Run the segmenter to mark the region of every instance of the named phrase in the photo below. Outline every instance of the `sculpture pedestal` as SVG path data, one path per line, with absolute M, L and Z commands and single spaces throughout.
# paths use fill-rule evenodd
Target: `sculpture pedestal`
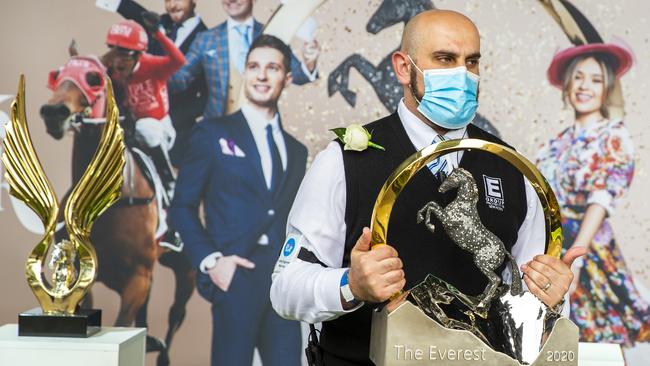
M 19 337 L 17 324 L 0 325 L 0 365 L 43 366 L 86 366 L 90 365 L 97 366 L 144 366 L 146 328 L 130 328 L 102 327 L 99 332 L 87 338 L 45 337 Z
M 19 314 L 19 322 L 18 324 L 19 336 L 63 337 L 88 337 L 100 331 L 101 329 L 101 310 L 95 309 L 82 309 L 77 314 L 69 315 L 51 315 L 43 314 L 41 308 L 35 308 Z
M 579 351 L 581 356 L 579 362 L 579 366 L 624 366 L 626 365 L 622 350 L 619 344 L 597 343 L 589 343 L 581 342 L 579 345 Z M 631 365 L 642 365 L 646 363 L 634 363 L 629 361 Z
M 494 351 L 469 331 L 447 329 L 428 317 L 417 307 L 409 302 L 404 302 L 389 314 L 386 308 L 379 312 L 373 314 L 370 347 L 370 359 L 378 366 L 411 365 L 456 365 L 509 366 L 520 366 L 519 362 L 502 353 Z M 532 366 L 578 366 L 578 328 L 566 318 L 560 318 Z

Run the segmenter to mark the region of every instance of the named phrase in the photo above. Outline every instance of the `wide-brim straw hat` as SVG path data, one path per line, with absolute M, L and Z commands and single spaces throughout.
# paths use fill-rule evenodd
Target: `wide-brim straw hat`
M 633 63 L 633 53 L 625 46 L 612 43 L 592 43 L 583 45 L 571 47 L 563 50 L 555 54 L 549 67 L 547 73 L 548 80 L 554 86 L 562 89 L 564 84 L 563 80 L 566 69 L 572 60 L 576 57 L 586 54 L 605 54 L 610 56 L 616 63 L 611 66 L 617 78 L 621 77 L 624 74 L 630 69 Z

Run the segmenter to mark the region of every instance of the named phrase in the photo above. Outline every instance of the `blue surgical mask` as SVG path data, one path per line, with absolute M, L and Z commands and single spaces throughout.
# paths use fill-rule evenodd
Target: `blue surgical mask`
M 470 72 L 463 66 L 446 69 L 429 69 L 422 71 L 415 63 L 409 55 L 408 57 L 418 71 L 422 72 L 424 80 L 424 94 L 420 102 L 414 94 L 419 105 L 417 110 L 433 123 L 446 129 L 459 129 L 468 125 L 473 120 L 478 106 L 477 93 L 480 76 Z

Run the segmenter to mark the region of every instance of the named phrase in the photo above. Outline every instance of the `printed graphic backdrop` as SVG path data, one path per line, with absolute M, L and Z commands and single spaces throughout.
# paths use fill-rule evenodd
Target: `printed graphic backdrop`
M 481 98 L 479 111 L 497 127 L 504 138 L 530 157 L 534 157 L 539 145 L 573 123 L 572 111 L 564 107 L 558 90 L 550 86 L 545 77 L 546 69 L 555 51 L 570 46 L 565 35 L 536 0 L 504 0 L 484 1 L 436 0 L 434 6 L 464 12 L 477 23 L 482 36 Z M 5 3 L 0 18 L 1 47 L 3 56 L 0 60 L 0 94 L 15 94 L 19 73 L 26 73 L 28 117 L 37 152 L 57 193 L 60 197 L 70 184 L 70 137 L 56 142 L 46 132 L 37 110 L 50 97 L 45 85 L 48 72 L 67 61 L 67 46 L 72 38 L 76 39 L 81 53 L 103 54 L 106 29 L 120 17 L 97 9 L 93 0 L 73 0 L 49 1 L 25 0 Z M 329 98 L 327 91 L 327 77 L 348 55 L 357 52 L 376 65 L 399 44 L 403 24 L 399 23 L 374 35 L 366 31 L 365 24 L 382 0 L 360 1 L 329 0 L 312 15 L 320 25 L 316 35 L 322 46 L 319 68 L 321 77 L 318 82 L 302 87 L 290 86 L 281 101 L 281 110 L 286 128 L 308 146 L 311 158 L 333 138 L 328 129 L 354 122 L 365 123 L 388 113 L 366 81 L 353 70 L 350 75 L 350 89 L 357 93 L 356 107 L 349 106 L 338 93 Z M 647 298 L 650 285 L 650 246 L 646 240 L 650 231 L 650 211 L 645 187 L 650 186 L 648 148 L 650 136 L 647 131 L 646 92 L 650 86 L 650 47 L 648 35 L 650 4 L 644 1 L 574 0 L 574 4 L 586 15 L 606 41 L 615 36 L 623 38 L 636 53 L 636 65 L 621 79 L 625 101 L 626 123 L 636 149 L 636 173 L 629 193 L 611 220 L 618 243 L 639 287 Z M 0 230 L 2 234 L 0 265 L 0 324 L 15 322 L 17 313 L 37 305 L 24 280 L 24 262 L 27 254 L 39 239 L 19 224 L 4 188 L 1 194 Z M 171 351 L 172 365 L 203 365 L 208 363 L 210 333 L 208 304 L 195 294 L 189 304 L 187 317 L 177 336 Z M 157 265 L 149 313 L 150 333 L 163 337 L 166 330 L 167 310 L 172 300 L 173 280 L 171 272 Z M 112 324 L 119 304 L 118 297 L 99 283 L 94 287 L 95 303 L 104 309 L 104 323 Z M 219 1 L 198 0 L 197 10 L 210 28 L 226 19 Z M 261 21 L 268 19 L 280 0 L 258 0 L 255 4 L 254 16 Z M 648 365 L 650 348 L 642 346 L 627 356 L 632 365 Z M 163 0 L 147 0 L 140 3 L 152 10 L 163 12 Z M 0 110 L 8 112 L 10 101 L 0 103 Z M 148 356 L 146 364 L 154 364 L 154 356 Z

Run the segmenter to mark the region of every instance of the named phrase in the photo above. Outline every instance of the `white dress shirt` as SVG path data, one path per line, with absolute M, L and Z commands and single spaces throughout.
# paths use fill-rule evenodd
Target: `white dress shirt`
M 230 17 L 227 20 L 228 42 L 229 62 L 237 66 L 241 52 L 247 53 L 248 51 L 242 41 L 242 36 L 237 28 L 241 26 L 248 26 L 247 33 L 247 37 L 249 41 L 249 46 L 253 43 L 254 21 L 252 16 L 242 22 L 238 22 Z M 243 73 L 243 70 L 239 70 L 240 73 Z
M 346 205 L 346 187 L 342 152 L 337 142 L 331 142 L 314 160 L 300 187 L 288 218 L 287 231 L 287 243 L 292 237 L 296 245 L 288 258 L 281 252 L 272 277 L 273 281 L 270 294 L 273 307 L 282 317 L 312 323 L 331 320 L 358 308 L 343 310 L 340 298 L 340 280 L 347 268 L 342 268 L 346 231 L 345 215 Z M 531 185 L 526 180 L 527 214 L 518 232 L 518 239 L 511 251 L 518 264 L 529 262 L 536 254 L 545 253 L 545 224 L 543 210 Z M 398 114 L 409 138 L 417 151 L 429 145 L 437 133 L 407 109 L 402 100 L 398 108 Z M 301 246 L 312 252 L 327 268 L 318 264 L 305 262 L 296 258 Z M 463 153 L 444 155 L 451 167 L 457 168 Z M 448 131 L 446 138 L 463 138 L 466 129 Z M 511 278 L 508 268 L 503 274 L 504 281 L 509 283 Z M 569 307 L 565 305 L 564 309 L 567 314 Z
M 176 47 L 180 47 L 187 38 L 192 32 L 198 26 L 201 21 L 200 15 L 196 14 L 194 16 L 187 19 L 181 24 L 177 30 L 176 37 L 174 43 Z M 163 33 L 166 34 L 164 28 L 161 26 L 160 28 Z

